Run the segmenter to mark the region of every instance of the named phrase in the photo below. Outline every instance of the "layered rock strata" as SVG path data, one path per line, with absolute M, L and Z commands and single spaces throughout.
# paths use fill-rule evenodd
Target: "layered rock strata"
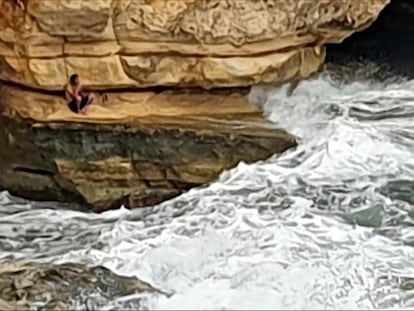
M 46 90 L 61 90 L 70 74 L 76 72 L 82 75 L 85 85 L 101 89 L 116 89 L 128 87 L 173 86 L 231 87 L 265 83 L 283 82 L 307 77 L 318 69 L 324 60 L 323 42 L 338 43 L 356 31 L 369 26 L 389 0 L 325 0 L 319 1 L 297 0 L 167 0 L 0 0 L 0 79 Z
M 259 110 L 255 105 L 247 103 L 244 95 L 194 91 L 176 91 L 157 93 L 152 92 L 110 93 L 104 103 L 101 98 L 92 106 L 86 116 L 74 114 L 68 110 L 61 97 L 24 90 L 3 85 L 0 89 L 1 124 L 0 141 L 2 148 L 0 166 L 0 184 L 17 195 L 30 198 L 82 202 L 100 210 L 125 204 L 133 207 L 156 203 L 176 195 L 189 188 L 214 180 L 222 170 L 231 168 L 241 161 L 250 162 L 265 159 L 275 153 L 279 153 L 296 144 L 294 138 L 263 119 Z
M 211 181 L 222 171 L 242 161 L 250 162 L 264 159 L 295 145 L 294 138 L 265 121 L 256 107 L 248 103 L 244 93 L 233 89 L 259 84 L 276 84 L 303 79 L 315 73 L 322 66 L 325 56 L 324 43 L 338 43 L 353 33 L 369 26 L 389 0 L 325 0 L 319 1 L 291 0 L 0 0 L 0 80 L 5 83 L 0 89 L 0 143 L 3 147 L 0 153 L 0 188 L 9 190 L 14 194 L 34 199 L 82 202 L 100 210 L 121 204 L 133 207 L 159 202 L 194 186 Z M 86 88 L 93 90 L 105 90 L 110 98 L 104 103 L 100 98 L 85 117 L 71 113 L 59 94 L 71 73 L 79 73 Z

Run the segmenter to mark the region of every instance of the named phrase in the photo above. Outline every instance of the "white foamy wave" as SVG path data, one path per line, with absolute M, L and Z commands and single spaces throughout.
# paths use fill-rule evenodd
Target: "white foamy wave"
M 288 86 L 270 90 L 255 89 L 250 97 L 261 106 L 270 119 L 299 138 L 299 147 L 265 161 L 249 165 L 243 163 L 222 175 L 219 180 L 207 187 L 193 190 L 177 198 L 150 209 L 105 213 L 97 215 L 46 209 L 27 212 L 30 207 L 22 207 L 1 220 L 3 250 L 2 261 L 13 258 L 55 262 L 82 262 L 90 265 L 101 264 L 120 274 L 139 277 L 174 295 L 170 297 L 149 296 L 148 309 L 356 309 L 406 308 L 414 304 L 413 292 L 405 284 L 414 277 L 413 221 L 412 204 L 404 198 L 404 193 L 391 195 L 382 188 L 389 182 L 402 180 L 414 182 L 412 151 L 414 147 L 414 89 L 411 82 L 384 86 L 366 82 L 336 85 L 326 75 L 299 84 L 293 90 Z M 0 213 L 12 203 L 2 195 Z M 28 242 L 22 238 L 29 229 L 36 238 Z M 124 308 L 134 309 L 134 303 L 120 302 Z

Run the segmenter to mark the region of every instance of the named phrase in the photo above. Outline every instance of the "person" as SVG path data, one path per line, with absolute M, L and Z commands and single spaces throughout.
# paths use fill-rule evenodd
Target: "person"
M 65 89 L 65 96 L 68 102 L 68 106 L 70 110 L 76 113 L 80 113 L 84 114 L 89 106 L 93 101 L 95 97 L 93 93 L 88 94 L 84 91 L 78 74 L 75 73 L 70 76 L 68 83 Z

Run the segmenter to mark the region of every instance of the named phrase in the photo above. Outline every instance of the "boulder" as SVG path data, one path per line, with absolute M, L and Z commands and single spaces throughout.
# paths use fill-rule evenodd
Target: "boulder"
M 51 264 L 28 262 L 17 262 L 13 263 L 0 265 L 0 310 L 68 310 L 91 309 L 98 309 L 109 304 L 115 299 L 123 296 L 140 293 L 155 293 L 164 294 L 149 284 L 133 277 L 120 276 L 101 266 L 90 267 L 80 264 L 69 263 L 61 264 Z M 139 297 L 136 302 L 139 303 Z

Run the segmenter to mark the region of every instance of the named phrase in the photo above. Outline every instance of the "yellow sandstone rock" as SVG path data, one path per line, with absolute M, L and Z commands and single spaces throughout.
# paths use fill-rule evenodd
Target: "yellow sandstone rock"
M 280 83 L 295 79 L 305 78 L 318 69 L 324 60 L 323 42 L 339 42 L 354 32 L 369 26 L 389 0 L 322 0 L 318 1 L 298 0 L 104 0 L 0 0 L 0 79 L 43 89 L 54 90 L 61 89 L 70 73 L 79 72 L 84 76 L 87 86 L 103 89 L 112 89 L 125 87 L 176 86 L 226 87 L 243 86 L 260 83 Z

